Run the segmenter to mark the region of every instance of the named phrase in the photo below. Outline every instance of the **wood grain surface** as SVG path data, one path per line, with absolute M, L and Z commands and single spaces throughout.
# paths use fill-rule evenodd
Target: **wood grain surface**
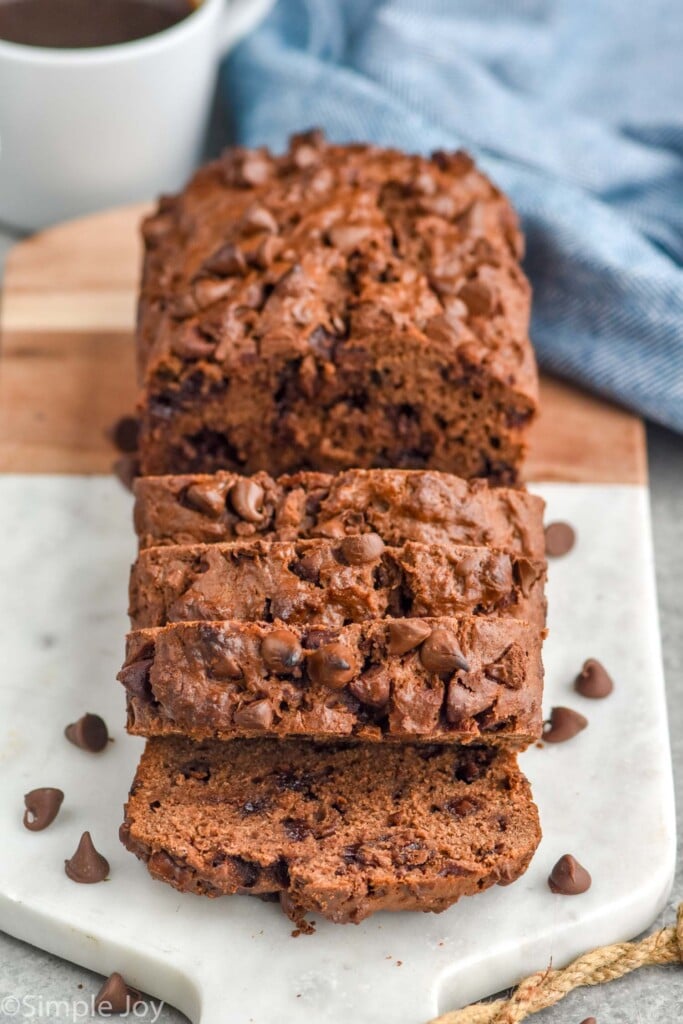
M 146 206 L 122 208 L 59 225 L 18 244 L 8 256 L 2 296 L 0 366 L 0 473 L 108 473 L 115 455 L 106 436 L 107 429 L 120 415 L 133 410 L 135 399 L 133 328 L 140 255 L 138 225 Z M 542 378 L 542 413 L 535 424 L 526 469 L 526 479 L 606 483 L 645 483 L 647 474 L 644 424 L 624 410 L 555 379 Z

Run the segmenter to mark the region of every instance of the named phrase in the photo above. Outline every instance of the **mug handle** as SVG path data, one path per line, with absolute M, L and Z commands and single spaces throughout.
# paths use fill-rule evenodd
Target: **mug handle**
M 225 53 L 235 45 L 262 20 L 274 4 L 275 0 L 229 0 L 219 33 L 218 45 L 221 53 Z

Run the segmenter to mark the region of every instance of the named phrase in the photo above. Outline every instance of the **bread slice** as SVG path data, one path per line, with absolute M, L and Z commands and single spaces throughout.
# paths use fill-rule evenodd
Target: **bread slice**
M 528 334 L 531 291 L 520 265 L 523 243 L 516 216 L 507 200 L 464 153 L 434 153 L 430 159 L 368 145 L 326 145 L 319 135 L 295 139 L 285 155 L 235 149 L 200 170 L 178 197 L 166 197 L 143 228 L 146 246 L 138 322 L 138 348 L 141 394 L 140 456 L 144 473 L 227 470 L 289 472 L 304 468 L 335 472 L 353 465 L 432 468 L 509 483 L 516 479 L 537 405 L 537 370 Z
M 461 613 L 505 614 L 543 626 L 545 622 L 545 562 L 479 547 L 426 545 L 410 542 L 399 548 L 385 547 L 377 534 L 335 540 L 320 539 L 294 542 L 269 542 L 261 540 L 243 543 L 148 548 L 141 552 L 131 572 L 129 612 L 133 629 L 166 625 L 178 621 L 242 620 L 338 626 L 382 617 L 451 616 Z
M 128 691 L 128 731 L 142 735 L 184 734 L 197 739 L 272 735 L 281 737 L 298 736 L 321 740 L 351 738 L 463 743 L 482 740 L 523 748 L 540 737 L 542 687 L 541 630 L 515 619 L 462 616 L 457 618 L 422 618 L 373 621 L 336 628 L 240 622 L 176 623 L 162 628 L 138 630 L 128 635 L 126 661 L 118 677 Z
M 463 896 L 515 880 L 525 871 L 541 838 L 538 817 L 527 782 L 510 753 L 475 745 L 465 748 L 425 746 L 324 746 L 293 741 L 236 741 L 227 745 L 214 742 L 196 744 L 185 738 L 159 738 L 148 741 L 127 804 L 120 838 L 127 847 L 146 863 L 151 874 L 180 890 L 214 897 L 225 894 L 277 895 L 294 920 L 313 910 L 336 922 L 357 922 L 379 910 L 442 911 Z
M 387 545 L 399 546 L 410 540 L 425 543 L 489 546 L 533 559 L 544 559 L 543 500 L 522 490 L 490 487 L 483 481 L 469 482 L 444 472 L 385 470 L 351 470 L 336 475 L 306 472 L 274 479 L 264 472 L 247 478 L 231 472 L 138 478 L 135 484 L 135 524 L 141 547 L 234 541 L 261 537 L 273 540 L 293 540 L 319 537 L 333 539 L 375 531 Z

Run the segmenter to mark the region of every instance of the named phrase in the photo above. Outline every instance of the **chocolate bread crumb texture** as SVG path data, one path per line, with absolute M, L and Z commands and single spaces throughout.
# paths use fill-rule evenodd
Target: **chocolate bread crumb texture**
M 141 552 L 130 576 L 130 612 L 132 629 L 160 626 L 179 621 L 206 621 L 226 619 L 338 626 L 385 617 L 453 616 L 459 613 L 505 614 L 545 626 L 544 580 L 546 563 L 480 547 L 446 547 L 411 542 L 399 548 L 386 547 L 377 533 L 367 533 L 338 539 L 271 543 L 261 540 L 243 543 L 150 548 Z
M 132 787 L 121 832 L 122 842 L 146 863 L 151 874 L 178 889 L 210 896 L 234 893 L 279 897 L 284 909 L 298 922 L 304 912 L 318 912 L 336 922 L 358 922 L 377 910 L 444 910 L 460 897 L 515 880 L 525 870 L 541 838 L 537 812 L 514 756 L 482 745 L 460 749 L 428 746 L 332 746 L 264 740 L 232 742 L 228 759 L 221 743 L 194 743 L 184 737 L 149 740 Z
M 352 466 L 430 468 L 507 483 L 516 481 L 529 425 L 537 408 L 537 373 L 528 335 L 530 289 L 519 265 L 523 247 L 517 220 L 506 198 L 478 171 L 466 153 L 436 153 L 429 159 L 365 145 L 330 146 L 319 135 L 294 138 L 287 153 L 277 158 L 265 150 L 234 149 L 200 170 L 180 195 L 164 199 L 144 225 L 145 259 L 139 310 L 138 349 L 141 398 L 140 463 L 144 475 L 217 470 L 288 472 L 305 469 L 335 472 Z
M 522 490 L 489 487 L 483 480 L 469 482 L 449 474 L 430 471 L 351 470 L 335 475 L 305 472 L 274 479 L 265 472 L 246 478 L 230 472 L 138 478 L 135 485 L 135 525 L 141 547 L 238 541 L 259 538 L 284 541 L 318 538 L 337 539 L 371 532 L 378 534 L 386 545 L 399 546 L 409 541 L 446 545 L 484 545 L 533 559 L 544 559 L 543 500 Z
M 538 628 L 518 620 L 463 616 L 456 618 L 382 620 L 334 628 L 295 625 L 234 622 L 181 623 L 133 632 L 128 636 L 126 661 L 118 677 L 128 692 L 128 726 L 130 732 L 146 736 L 184 734 L 198 740 L 270 735 L 331 740 L 347 737 L 369 741 L 396 740 L 466 743 L 480 740 L 521 749 L 540 737 L 542 688 L 541 634 Z

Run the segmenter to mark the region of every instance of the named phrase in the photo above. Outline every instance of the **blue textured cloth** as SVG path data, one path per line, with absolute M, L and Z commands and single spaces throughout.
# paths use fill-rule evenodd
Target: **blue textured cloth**
M 420 152 L 465 146 L 511 198 L 522 216 L 527 237 L 526 267 L 535 288 L 532 336 L 543 367 L 621 401 L 658 422 L 683 430 L 683 0 L 279 0 L 264 23 L 237 48 L 222 67 L 222 82 L 239 142 L 282 147 L 290 132 L 318 124 L 335 141 L 368 140 Z

